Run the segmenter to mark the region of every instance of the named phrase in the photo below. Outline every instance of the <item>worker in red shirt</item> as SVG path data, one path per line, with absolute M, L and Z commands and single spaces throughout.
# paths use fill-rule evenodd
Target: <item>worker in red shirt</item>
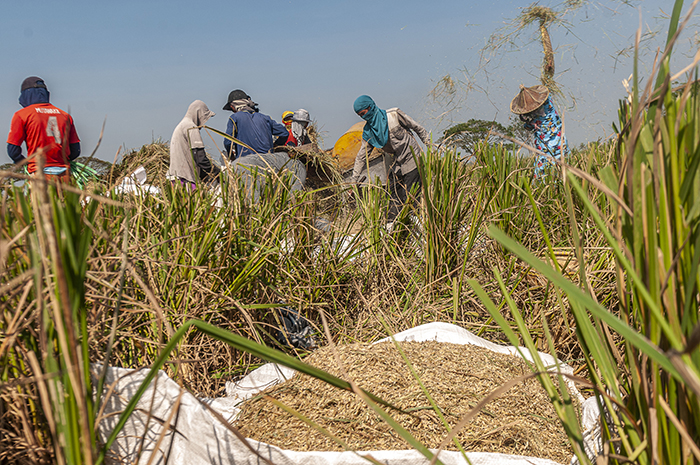
M 27 167 L 30 174 L 37 171 L 37 157 L 43 157 L 44 174 L 48 179 L 55 178 L 65 182 L 70 182 L 70 162 L 80 155 L 80 142 L 71 116 L 49 103 L 49 92 L 43 80 L 35 76 L 25 78 L 21 86 L 21 93 L 19 101 L 23 108 L 15 113 L 12 119 L 10 131 L 7 142 L 7 150 L 10 157 L 16 164 L 25 162 L 25 158 L 22 154 L 21 144 L 25 141 L 27 148 Z

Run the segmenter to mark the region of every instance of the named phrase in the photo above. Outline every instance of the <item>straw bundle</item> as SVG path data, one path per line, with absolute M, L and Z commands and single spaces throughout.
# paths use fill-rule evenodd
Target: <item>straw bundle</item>
M 297 147 L 289 146 L 284 146 L 276 148 L 277 151 L 282 151 L 287 152 L 290 157 L 299 159 L 305 165 L 307 172 L 307 185 L 312 188 L 317 188 L 330 185 L 342 183 L 342 174 L 334 158 L 329 150 L 321 150 L 314 142 Z
M 114 164 L 112 169 L 110 182 L 115 183 L 119 182 L 123 177 L 128 176 L 132 173 L 140 166 L 144 166 L 149 183 L 153 183 L 157 180 L 163 180 L 168 169 L 170 161 L 169 145 L 165 142 L 159 140 L 143 146 L 139 149 L 132 150 L 122 156 L 120 161 Z

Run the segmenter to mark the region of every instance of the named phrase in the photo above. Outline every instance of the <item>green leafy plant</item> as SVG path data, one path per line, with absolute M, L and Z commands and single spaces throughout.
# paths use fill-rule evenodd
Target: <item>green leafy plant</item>
M 47 460 L 49 456 L 58 463 L 92 463 L 96 450 L 94 416 L 95 411 L 89 367 L 89 349 L 85 293 L 86 259 L 92 247 L 92 235 L 84 220 L 90 221 L 96 215 L 97 203 L 82 208 L 79 194 L 66 190 L 59 194 L 54 187 L 37 180 L 27 196 L 18 188 L 12 188 L 5 203 L 3 219 L 8 231 L 16 231 L 15 244 L 24 243 L 26 248 L 9 252 L 7 265 L 15 270 L 16 278 L 9 288 L 20 285 L 24 296 L 11 319 L 6 308 L 2 325 L 4 333 L 13 335 L 10 339 L 4 339 L 0 353 L 3 360 L 2 378 L 5 383 L 23 376 L 32 376 L 37 383 L 17 386 L 16 399 L 21 402 L 13 408 L 16 414 L 25 416 L 26 426 L 38 429 L 34 434 L 30 434 L 32 454 L 37 461 Z M 9 202 L 19 215 L 7 216 Z M 50 434 L 50 439 L 42 434 L 43 424 Z M 36 319 L 25 319 L 30 312 L 38 315 Z M 39 322 L 39 327 L 32 327 L 27 322 Z M 20 400 L 29 396 L 27 403 Z
M 578 285 L 566 279 L 553 264 L 543 262 L 497 228 L 490 228 L 490 233 L 505 247 L 542 274 L 566 295 L 591 382 L 601 410 L 602 458 L 611 463 L 696 463 L 700 460 L 699 435 L 700 355 L 697 349 L 700 339 L 698 318 L 700 243 L 697 201 L 700 194 L 696 168 L 700 162 L 699 99 L 690 80 L 681 93 L 672 93 L 669 58 L 677 37 L 677 25 L 683 1 L 676 1 L 667 46 L 659 62 L 658 73 L 642 92 L 638 87 L 636 71 L 631 105 L 621 113 L 617 163 L 600 169 L 598 180 L 585 176 L 585 180 L 605 195 L 607 203 L 601 210 L 602 201 L 595 202 L 580 181 L 581 172 L 563 167 L 567 183 L 566 196 L 569 209 L 578 198 L 615 257 L 619 302 L 615 308 L 604 308 L 592 293 L 585 269 L 581 267 Z M 565 409 L 559 415 L 580 461 L 586 462 L 579 427 Z M 511 342 L 517 343 L 520 336 L 531 347 L 529 331 L 516 306 L 509 302 L 510 311 L 518 323 L 519 335 L 506 330 Z M 571 220 L 578 261 L 584 258 L 579 222 Z M 563 390 L 550 396 L 555 405 L 567 405 Z M 493 305 L 488 309 L 505 330 L 508 326 Z M 552 386 L 546 377 L 539 377 L 544 386 Z M 478 284 L 473 287 L 486 299 Z

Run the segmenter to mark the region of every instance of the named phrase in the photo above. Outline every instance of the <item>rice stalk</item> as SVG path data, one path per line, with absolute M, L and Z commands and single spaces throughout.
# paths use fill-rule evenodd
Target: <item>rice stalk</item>
M 561 289 L 566 295 L 576 322 L 576 330 L 601 410 L 603 446 L 599 457 L 617 464 L 631 460 L 641 463 L 693 463 L 700 459 L 697 426 L 700 416 L 697 399 L 700 394 L 700 367 L 694 335 L 700 333 L 697 310 L 699 246 L 696 202 L 698 186 L 696 165 L 700 156 L 697 115 L 700 104 L 690 82 L 679 96 L 671 91 L 669 62 L 663 58 L 645 90 L 639 91 L 635 74 L 632 104 L 621 113 L 618 146 L 618 163 L 600 171 L 604 184 L 618 193 L 607 194 L 607 206 L 598 194 L 593 199 L 574 173 L 564 167 L 567 185 L 573 190 L 567 196 L 571 216 L 582 214 L 591 219 L 615 257 L 620 300 L 617 308 L 605 308 L 596 299 L 584 268 L 580 267 L 579 285 L 568 280 L 556 269 L 540 260 L 496 228 L 489 228 L 493 237 Z M 676 30 L 677 16 L 669 28 L 669 41 L 662 57 L 670 56 L 675 41 L 685 22 Z M 584 249 L 579 237 L 576 247 L 577 260 L 582 263 Z M 574 194 L 584 209 L 579 213 L 573 212 Z M 572 443 L 578 440 L 579 432 L 568 430 Z M 529 329 L 521 323 L 520 336 L 527 336 Z M 682 1 L 676 1 L 673 12 L 679 12 Z M 519 311 L 512 305 L 511 312 L 518 319 Z M 574 425 L 562 414 L 562 423 Z M 580 462 L 587 462 L 587 458 L 577 453 Z M 610 217 L 602 216 L 607 211 L 615 212 Z M 553 397 L 555 403 L 565 399 Z

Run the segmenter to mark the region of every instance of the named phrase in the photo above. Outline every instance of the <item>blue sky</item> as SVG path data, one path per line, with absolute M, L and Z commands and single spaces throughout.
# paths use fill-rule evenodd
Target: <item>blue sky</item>
M 534 26 L 516 38 L 513 48 L 490 55 L 481 54 L 488 37 L 533 2 L 529 1 L 411 1 L 198 1 L 28 1 L 3 4 L 3 27 L 0 31 L 0 58 L 4 64 L 0 79 L 0 120 L 8 131 L 12 114 L 17 111 L 20 82 L 29 75 L 45 78 L 54 104 L 72 114 L 86 155 L 95 148 L 102 124 L 106 120 L 105 135 L 96 156 L 112 162 L 119 148 L 130 150 L 159 138 L 166 141 L 192 101 L 200 98 L 217 114 L 208 125 L 224 130 L 228 113 L 221 109 L 230 90 L 242 88 L 259 104 L 261 111 L 279 120 L 283 110 L 306 108 L 324 132 L 324 147 L 329 148 L 345 130 L 360 119 L 352 111 L 353 100 L 363 93 L 373 97 L 381 109 L 399 106 L 437 136 L 449 125 L 474 118 L 508 122 L 508 105 L 521 84 L 536 85 L 542 57 Z M 590 1 L 565 17 L 569 25 L 553 27 L 550 31 L 556 55 L 557 79 L 566 97 L 557 103 L 565 120 L 569 141 L 576 144 L 609 136 L 623 89 L 621 82 L 632 70 L 631 58 L 617 53 L 631 44 L 642 13 L 643 31 L 659 32 L 644 42 L 642 74 L 646 75 L 654 48 L 664 45 L 672 0 Z M 451 76 L 459 83 L 452 105 L 434 101 L 428 94 L 445 74 Z M 683 48 L 694 54 L 695 19 L 684 37 Z M 221 145 L 221 138 L 204 137 L 211 154 Z M 691 61 L 690 56 L 677 55 L 678 69 Z M 562 3 L 543 0 L 539 4 L 561 10 Z

